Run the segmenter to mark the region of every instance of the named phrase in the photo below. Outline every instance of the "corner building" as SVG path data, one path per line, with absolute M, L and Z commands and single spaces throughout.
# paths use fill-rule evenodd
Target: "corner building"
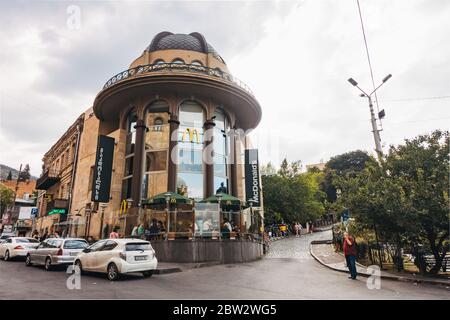
M 216 194 L 218 190 L 243 200 L 245 196 L 243 155 L 248 143 L 245 135 L 235 136 L 232 129 L 244 132 L 257 127 L 262 115 L 260 105 L 248 87 L 230 73 L 224 60 L 205 39 L 200 33 L 180 34 L 161 32 L 155 36 L 143 53 L 131 63 L 128 70 L 119 73 L 108 80 L 96 97 L 92 107 L 84 115 L 83 131 L 80 140 L 69 224 L 69 235 L 103 237 L 111 230 L 106 227 L 120 224 L 122 235 L 130 235 L 132 227 L 141 222 L 139 216 L 131 214 L 143 208 L 145 200 L 165 192 L 174 192 L 195 200 L 200 200 Z M 110 194 L 110 201 L 106 203 L 91 203 L 92 183 L 97 146 L 98 135 L 113 137 L 115 142 Z M 126 201 L 128 217 L 122 217 L 124 200 Z M 213 156 L 205 160 L 204 152 Z

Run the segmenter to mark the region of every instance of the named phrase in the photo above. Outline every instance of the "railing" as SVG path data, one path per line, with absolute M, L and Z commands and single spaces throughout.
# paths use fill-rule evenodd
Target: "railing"
M 42 187 L 45 189 L 46 189 L 55 183 L 59 178 L 59 174 L 60 172 L 56 170 L 47 170 L 37 179 L 36 184 L 36 188 L 38 189 Z M 53 181 L 48 181 L 48 180 L 52 180 Z
M 161 63 L 157 64 L 150 64 L 142 66 L 138 66 L 121 72 L 117 74 L 108 80 L 104 85 L 103 90 L 117 83 L 132 77 L 148 73 L 166 71 L 170 72 L 177 71 L 185 71 L 202 74 L 214 77 L 216 77 L 229 82 L 237 86 L 253 96 L 253 93 L 247 85 L 237 78 L 228 73 L 224 72 L 217 68 L 215 69 L 198 65 L 191 64 L 169 63 Z

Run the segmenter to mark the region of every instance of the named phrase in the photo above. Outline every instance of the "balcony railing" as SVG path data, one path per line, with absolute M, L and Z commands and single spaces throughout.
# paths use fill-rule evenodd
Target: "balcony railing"
M 59 176 L 59 172 L 55 170 L 47 170 L 37 179 L 36 184 L 36 189 L 42 190 L 46 190 L 52 186 L 59 181 L 60 177 Z
M 203 66 L 191 64 L 169 63 L 161 63 L 157 64 L 150 64 L 136 67 L 120 72 L 108 80 L 103 87 L 103 90 L 117 83 L 130 78 L 148 73 L 157 72 L 173 72 L 184 71 L 203 74 L 209 76 L 219 78 L 237 86 L 253 96 L 252 92 L 248 86 L 240 80 L 228 73 L 224 72 L 217 68 L 211 68 Z

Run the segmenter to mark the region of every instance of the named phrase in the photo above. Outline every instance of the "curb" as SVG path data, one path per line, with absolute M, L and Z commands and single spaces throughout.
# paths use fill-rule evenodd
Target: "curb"
M 186 271 L 188 270 L 201 268 L 213 266 L 218 265 L 221 263 L 218 261 L 210 261 L 212 262 L 207 262 L 197 263 L 194 265 L 188 268 L 184 269 L 178 267 L 163 269 L 157 269 L 155 270 L 155 274 L 161 275 L 166 274 L 176 273 Z
M 413 279 L 405 277 L 401 277 L 393 275 L 380 275 L 381 279 L 393 280 L 394 281 L 407 282 L 427 284 L 443 286 L 448 287 L 446 288 L 450 287 L 450 283 L 445 282 L 441 281 L 422 279 Z M 335 268 L 330 266 L 324 262 L 317 256 L 313 253 L 312 248 L 313 243 L 310 244 L 310 249 L 309 251 L 311 256 L 322 265 L 332 270 L 344 273 L 348 273 L 348 271 Z M 369 277 L 372 275 L 365 273 L 358 273 L 358 276 Z M 356 264 L 361 267 L 365 268 L 367 267 L 360 264 Z

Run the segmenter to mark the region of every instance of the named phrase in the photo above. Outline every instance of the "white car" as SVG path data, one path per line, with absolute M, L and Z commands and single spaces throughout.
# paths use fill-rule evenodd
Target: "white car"
M 74 265 L 79 267 L 81 271 L 88 271 L 106 273 L 109 280 L 113 281 L 118 279 L 120 274 L 129 273 L 140 272 L 146 277 L 152 276 L 157 267 L 157 260 L 154 249 L 148 241 L 136 239 L 106 239 L 97 242 L 85 249 L 75 258 Z
M 9 237 L 4 242 L 0 244 L 0 257 L 4 259 L 5 261 L 9 260 L 13 258 L 20 257 L 25 258 L 29 251 L 30 250 L 35 248 L 39 245 L 39 241 L 33 238 L 23 237 Z

